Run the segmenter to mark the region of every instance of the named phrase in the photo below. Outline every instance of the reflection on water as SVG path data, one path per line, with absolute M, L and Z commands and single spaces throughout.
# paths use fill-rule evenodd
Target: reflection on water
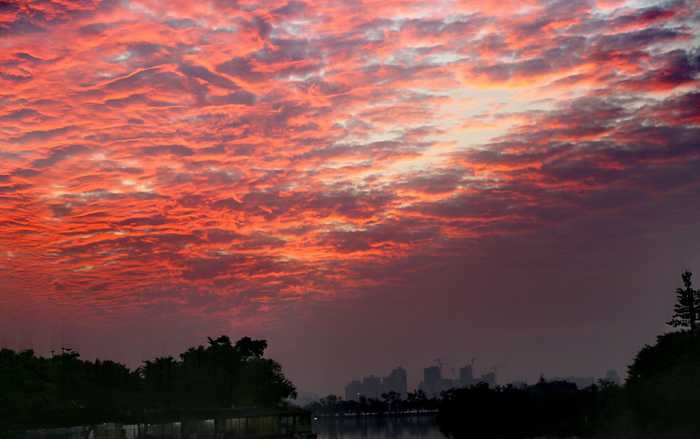
M 313 431 L 318 434 L 318 439 L 350 439 L 363 438 L 367 439 L 408 438 L 441 439 L 447 437 L 441 433 L 436 424 L 433 416 L 389 417 L 370 417 L 350 417 L 338 419 L 330 418 L 323 418 L 313 423 Z
M 123 424 L 111 423 L 65 428 L 51 428 L 12 432 L 6 439 L 242 439 L 270 439 L 277 438 L 304 439 L 310 436 L 310 415 L 287 411 L 263 414 L 258 411 L 257 415 L 233 417 L 234 418 L 219 417 L 215 419 L 184 419 L 179 422 L 145 424 Z M 5 439 L 0 432 L 0 438 Z
M 88 426 L 67 428 L 41 429 L 13 433 L 5 436 L 0 431 L 0 438 L 5 439 L 238 439 L 309 438 L 308 430 L 300 431 L 295 435 L 273 429 L 274 425 L 265 418 L 259 418 L 255 420 L 249 419 L 242 427 L 237 420 L 231 419 L 220 420 L 218 423 L 214 420 L 189 421 L 158 424 L 103 424 Z M 387 417 L 369 416 L 365 417 L 323 418 L 314 422 L 312 428 L 318 439 L 400 439 L 405 438 L 444 439 L 448 438 L 437 427 L 434 416 L 425 415 L 421 416 Z

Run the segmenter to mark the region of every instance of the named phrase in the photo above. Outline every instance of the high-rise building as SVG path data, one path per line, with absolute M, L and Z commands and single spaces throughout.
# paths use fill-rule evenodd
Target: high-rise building
M 393 392 L 400 394 L 403 398 L 407 393 L 407 374 L 406 370 L 401 367 L 396 367 L 383 381 L 383 393 Z
M 459 371 L 459 385 L 462 387 L 468 387 L 474 384 L 473 369 L 471 365 L 463 366 Z
M 373 375 L 365 377 L 360 381 L 354 380 L 347 384 L 345 388 L 345 400 L 357 400 L 361 397 L 376 399 L 380 399 L 382 394 L 393 391 L 405 397 L 407 393 L 407 375 L 406 370 L 401 367 L 396 367 L 389 375 L 383 379 Z
M 374 399 L 379 399 L 381 395 L 382 391 L 381 378 L 372 375 L 363 378 L 362 384 L 363 396 Z
M 345 399 L 349 401 L 353 400 L 357 401 L 363 394 L 363 387 L 361 382 L 357 380 L 352 380 L 345 388 Z
M 424 378 L 422 384 L 422 390 L 430 397 L 437 396 L 442 390 L 443 382 L 441 370 L 440 366 L 432 366 L 424 369 Z

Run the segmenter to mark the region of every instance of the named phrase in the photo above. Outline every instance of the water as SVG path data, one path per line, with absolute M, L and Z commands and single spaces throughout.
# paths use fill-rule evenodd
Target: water
M 398 439 L 411 438 L 434 439 L 447 439 L 448 437 L 441 432 L 436 424 L 434 416 L 429 416 L 425 416 L 387 418 L 379 417 L 349 417 L 340 419 L 328 418 L 315 421 L 312 426 L 313 432 L 317 434 L 317 439 Z M 567 439 L 579 439 L 574 436 Z M 548 439 L 542 437 L 534 439 Z
M 160 424 L 138 425 L 104 424 L 80 427 L 32 430 L 9 435 L 8 439 L 220 439 L 228 437 L 243 437 L 238 434 L 216 434 L 214 420 L 204 420 L 202 421 L 188 421 L 184 427 L 182 422 Z M 336 418 L 322 418 L 313 422 L 312 428 L 318 439 L 410 439 L 414 438 L 429 439 L 448 439 L 437 427 L 434 415 L 424 415 L 420 416 L 384 417 L 375 416 Z
M 395 417 L 397 418 L 371 417 L 351 417 L 340 419 L 327 418 L 316 421 L 313 425 L 313 431 L 318 434 L 318 439 L 393 439 L 412 438 L 435 439 L 446 439 L 445 435 L 441 433 L 436 424 L 433 416 Z

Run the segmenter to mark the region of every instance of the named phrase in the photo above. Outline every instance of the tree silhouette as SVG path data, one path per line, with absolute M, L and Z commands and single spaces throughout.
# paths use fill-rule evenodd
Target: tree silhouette
M 400 409 L 401 401 L 401 395 L 393 390 L 388 392 L 382 393 L 381 397 L 384 402 L 386 406 L 388 411 L 397 411 Z
M 268 342 L 244 337 L 234 344 L 228 336 L 207 339 L 209 345 L 193 347 L 176 357 L 161 357 L 145 361 L 142 366 L 133 371 L 118 362 L 98 360 L 90 361 L 81 359 L 78 352 L 65 348 L 47 358 L 36 356 L 32 350 L 17 352 L 7 349 L 0 349 L 0 439 L 4 430 L 29 427 L 81 425 L 139 419 L 148 411 L 226 408 L 235 407 L 283 407 L 287 399 L 296 397 L 295 386 L 284 376 L 280 364 L 263 356 Z
M 672 320 L 668 322 L 669 325 L 675 327 L 688 328 L 691 332 L 695 332 L 699 309 L 699 291 L 692 288 L 692 273 L 686 270 L 681 275 L 684 286 L 684 288 L 677 288 L 676 292 L 677 298 L 677 302 L 674 308 L 674 314 Z

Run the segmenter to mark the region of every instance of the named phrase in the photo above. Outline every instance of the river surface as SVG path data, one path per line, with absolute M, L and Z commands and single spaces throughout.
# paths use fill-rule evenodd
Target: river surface
M 434 415 L 382 417 L 373 416 L 337 418 L 323 418 L 312 421 L 312 431 L 317 434 L 317 439 L 425 439 L 448 439 L 437 426 Z M 142 424 L 138 425 L 104 424 L 81 427 L 31 430 L 23 432 L 15 432 L 7 437 L 14 439 L 216 439 L 222 437 L 216 434 L 214 419 L 200 421 L 188 422 L 186 427 L 180 422 L 161 424 Z
M 341 419 L 321 419 L 313 423 L 313 431 L 318 434 L 318 439 L 396 439 L 409 438 L 438 439 L 446 439 L 445 435 L 440 432 L 432 416 L 400 417 L 388 418 L 371 416 L 358 418 L 352 417 Z
M 434 416 L 430 415 L 424 416 L 388 417 L 349 417 L 340 419 L 328 418 L 316 420 L 312 423 L 313 432 L 317 434 L 317 439 L 398 439 L 411 438 L 434 439 L 447 439 L 448 437 L 442 433 L 436 424 Z M 548 439 L 546 438 L 532 438 L 536 439 Z M 574 437 L 570 439 L 578 439 Z

